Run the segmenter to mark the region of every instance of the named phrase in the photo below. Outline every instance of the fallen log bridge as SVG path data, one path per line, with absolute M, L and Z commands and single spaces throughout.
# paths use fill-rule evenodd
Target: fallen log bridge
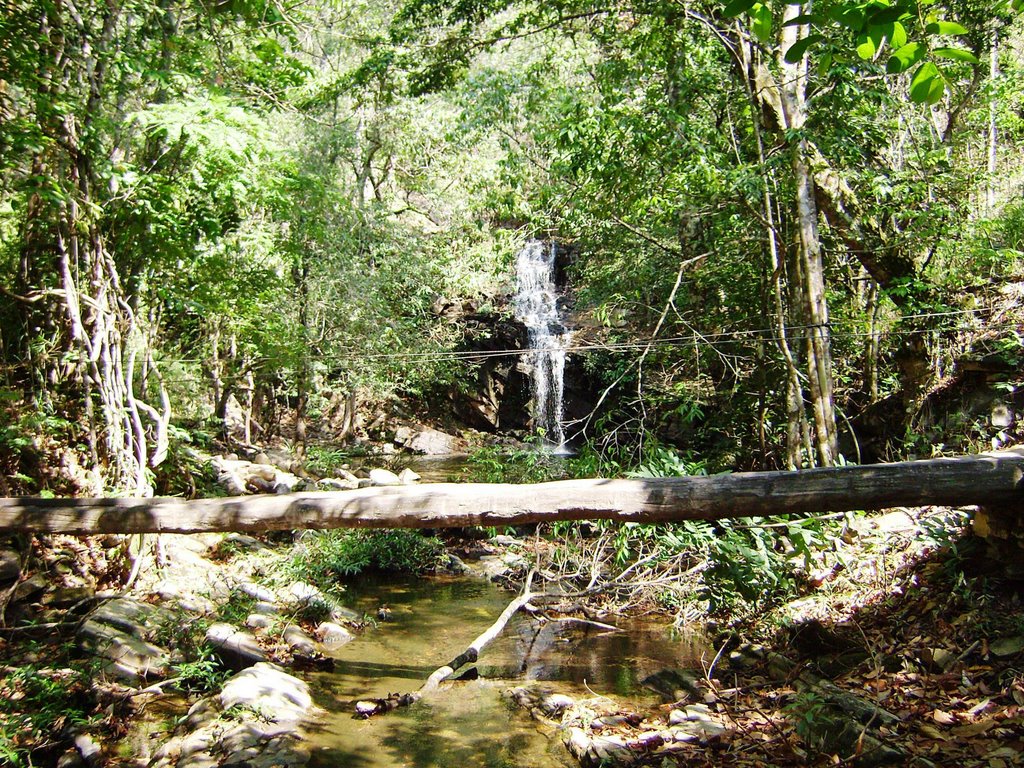
M 236 497 L 187 501 L 174 498 L 86 498 L 70 499 L 0 498 L 0 532 L 61 533 L 65 534 L 245 531 L 346 528 L 444 528 L 474 526 L 502 526 L 566 520 L 600 519 L 648 523 L 814 513 L 924 505 L 1019 505 L 1024 499 L 1024 448 L 969 456 L 873 465 L 689 477 L 615 480 L 599 479 L 571 480 L 528 485 L 494 484 L 427 484 L 415 486 L 367 488 L 355 491 Z

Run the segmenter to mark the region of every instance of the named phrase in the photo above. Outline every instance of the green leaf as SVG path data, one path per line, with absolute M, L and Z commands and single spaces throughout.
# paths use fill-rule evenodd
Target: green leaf
M 942 98 L 945 92 L 945 79 L 940 75 L 932 80 L 926 99 L 928 104 L 933 105 L 939 102 Z
M 898 50 L 908 43 L 908 35 L 906 29 L 902 23 L 897 21 L 886 26 L 885 34 L 889 41 L 890 47 L 894 50 Z
M 910 93 L 912 101 L 917 104 L 928 102 L 930 97 L 933 85 L 935 80 L 941 76 L 936 65 L 931 62 L 924 62 L 916 71 L 911 82 L 910 89 Z
M 894 51 L 892 56 L 887 63 L 887 72 L 890 74 L 896 74 L 904 72 L 908 70 L 921 60 L 927 52 L 927 48 L 920 43 L 913 42 L 905 45 Z
M 728 17 L 735 17 L 747 12 L 756 4 L 756 0 L 730 0 L 723 10 L 723 16 Z
M 878 25 L 878 26 L 887 25 L 900 19 L 908 15 L 906 9 L 902 7 L 893 7 L 891 8 L 884 8 L 873 14 L 869 18 L 868 23 L 873 26 Z
M 782 25 L 785 27 L 799 26 L 799 25 L 819 23 L 821 18 L 814 14 L 809 14 L 805 13 L 788 20 Z
M 861 10 L 841 5 L 829 9 L 828 16 L 837 23 L 852 30 L 859 32 L 863 30 L 865 21 L 865 15 Z
M 756 3 L 751 10 L 752 21 L 751 28 L 753 32 L 759 41 L 766 44 L 770 42 L 772 38 L 772 29 L 773 15 L 770 7 L 761 3 Z
M 869 60 L 873 59 L 878 50 L 874 41 L 869 35 L 858 35 L 857 42 L 856 51 L 859 57 L 864 60 Z
M 785 61 L 791 64 L 795 64 L 803 58 L 809 48 L 816 43 L 824 39 L 824 36 L 820 34 L 813 34 L 798 41 L 787 50 L 784 56 Z
M 969 31 L 959 23 L 948 21 L 937 21 L 928 24 L 925 31 L 929 34 L 934 34 L 952 36 L 965 35 Z
M 942 58 L 974 64 L 979 64 L 979 60 L 975 54 L 965 49 L 946 47 L 933 49 L 932 53 L 937 56 Z
M 1011 7 L 1014 11 L 1021 12 L 1024 8 L 1024 0 L 1011 0 Z
M 823 78 L 827 76 L 831 67 L 833 58 L 831 53 L 826 53 L 819 62 L 817 70 L 819 77 Z

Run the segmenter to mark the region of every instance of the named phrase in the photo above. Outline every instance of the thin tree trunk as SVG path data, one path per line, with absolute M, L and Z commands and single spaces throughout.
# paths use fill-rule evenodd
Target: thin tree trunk
M 998 56 L 999 46 L 998 36 L 993 34 L 990 53 L 990 65 L 989 78 L 990 94 L 989 99 L 988 148 L 987 167 L 988 173 L 987 196 L 987 207 L 990 214 L 994 211 L 996 203 L 996 180 L 998 140 L 997 123 L 998 104 L 997 81 L 999 74 Z
M 787 133 L 793 135 L 790 148 L 796 195 L 796 214 L 799 237 L 799 258 L 802 276 L 807 324 L 807 359 L 809 387 L 815 427 L 815 443 L 820 463 L 824 466 L 833 466 L 838 455 L 830 348 L 829 320 L 813 173 L 810 167 L 808 142 L 802 133 L 806 120 L 805 90 L 807 81 L 807 65 L 806 56 L 794 64 L 787 63 L 780 53 L 779 64 L 782 71 L 781 95 Z M 786 51 L 808 32 L 803 25 L 783 26 L 781 52 Z M 805 11 L 803 5 L 787 5 L 784 14 L 784 25 Z

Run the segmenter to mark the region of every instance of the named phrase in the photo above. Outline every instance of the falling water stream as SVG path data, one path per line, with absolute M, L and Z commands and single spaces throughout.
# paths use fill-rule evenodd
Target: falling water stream
M 531 366 L 533 420 L 535 429 L 543 429 L 545 444 L 558 453 L 565 452 L 566 448 L 563 426 L 564 374 L 567 348 L 570 336 L 558 306 L 559 294 L 555 278 L 556 244 L 532 239 L 523 247 L 517 258 L 517 290 L 514 303 L 517 318 L 526 326 L 530 352 L 528 360 Z

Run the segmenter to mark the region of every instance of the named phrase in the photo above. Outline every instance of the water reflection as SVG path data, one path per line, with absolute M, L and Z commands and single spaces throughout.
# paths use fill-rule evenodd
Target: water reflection
M 510 705 L 500 695 L 507 687 L 528 680 L 540 680 L 569 695 L 614 695 L 638 706 L 653 705 L 658 699 L 639 684 L 648 675 L 669 668 L 695 665 L 694 658 L 704 650 L 700 643 L 669 638 L 663 627 L 637 622 L 622 625 L 628 631 L 613 633 L 595 627 L 564 622 L 539 623 L 524 616 L 515 618 L 500 638 L 486 648 L 478 665 L 480 679 L 455 684 L 410 707 L 365 722 L 351 718 L 355 700 L 416 690 L 433 670 L 450 660 L 496 619 L 511 596 L 480 579 L 453 578 L 392 582 L 363 580 L 348 587 L 348 607 L 371 616 L 385 603 L 391 610 L 390 619 L 334 652 L 335 672 L 311 674 L 310 682 L 319 705 L 332 712 L 312 733 L 313 766 L 364 766 L 368 768 L 458 766 L 556 768 L 573 764 L 561 745 L 558 735 L 542 732 L 528 715 Z

